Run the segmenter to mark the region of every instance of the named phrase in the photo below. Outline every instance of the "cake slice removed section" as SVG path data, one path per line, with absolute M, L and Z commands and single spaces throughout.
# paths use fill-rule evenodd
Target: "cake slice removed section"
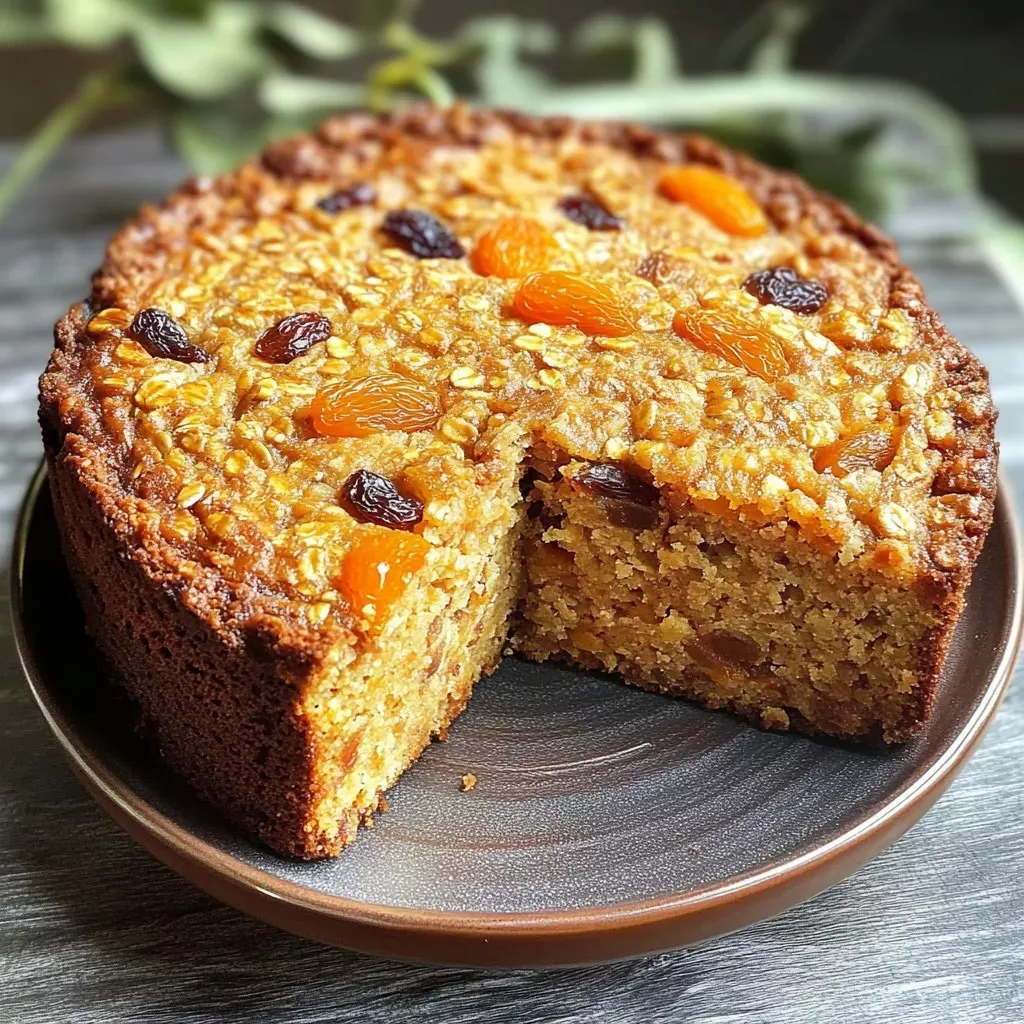
M 688 697 L 710 708 L 728 709 L 770 728 L 794 728 L 841 738 L 897 742 L 909 737 L 927 714 L 937 681 L 933 638 L 951 609 L 927 584 L 895 586 L 890 578 L 855 564 L 843 565 L 834 553 L 808 540 L 794 523 L 758 525 L 691 505 L 671 512 L 654 489 L 613 467 L 576 463 L 567 465 L 556 482 L 537 481 L 532 497 L 541 506 L 527 548 L 529 588 L 517 641 L 521 652 L 532 659 L 561 658 L 586 667 L 613 671 L 639 687 Z

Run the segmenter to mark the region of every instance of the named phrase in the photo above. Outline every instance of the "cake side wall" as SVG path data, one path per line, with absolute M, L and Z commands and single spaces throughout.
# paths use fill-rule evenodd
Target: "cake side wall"
M 309 858 L 335 852 L 317 846 L 306 830 L 312 799 L 310 751 L 304 719 L 296 712 L 296 686 L 281 678 L 270 664 L 258 662 L 240 640 L 222 635 L 184 606 L 172 589 L 159 587 L 123 547 L 80 475 L 78 466 L 63 454 L 46 451 L 56 519 L 67 564 L 84 611 L 87 630 L 116 671 L 118 683 L 139 706 L 147 734 L 151 731 L 162 758 L 236 825 L 280 853 Z

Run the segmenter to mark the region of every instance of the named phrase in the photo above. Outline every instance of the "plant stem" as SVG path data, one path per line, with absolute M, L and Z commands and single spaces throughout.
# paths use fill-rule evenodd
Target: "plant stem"
M 433 69 L 425 66 L 420 73 L 416 76 L 415 83 L 422 93 L 433 103 L 439 106 L 448 107 L 453 104 L 455 97 L 445 78 Z
M 103 107 L 113 102 L 124 83 L 122 67 L 95 72 L 81 81 L 73 94 L 47 118 L 20 150 L 0 182 L 0 220 L 4 216 L 20 192 L 30 183 L 59 148 L 86 120 Z

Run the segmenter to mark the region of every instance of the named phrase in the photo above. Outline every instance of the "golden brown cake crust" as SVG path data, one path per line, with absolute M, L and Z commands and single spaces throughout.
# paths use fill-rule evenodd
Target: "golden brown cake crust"
M 146 207 L 113 238 L 86 302 L 74 306 L 55 328 L 56 348 L 41 382 L 40 418 L 56 497 L 64 507 L 60 528 L 81 593 L 100 588 L 90 615 L 90 630 L 121 666 L 136 665 L 149 676 L 144 688 L 179 694 L 172 713 L 183 717 L 182 735 L 210 724 L 188 720 L 189 685 L 176 656 L 160 658 L 159 647 L 174 651 L 174 628 L 154 622 L 170 622 L 179 608 L 195 662 L 212 666 L 207 687 L 234 693 L 249 666 L 267 667 L 250 694 L 263 716 L 279 723 L 288 685 L 297 686 L 330 647 L 346 636 L 358 643 L 351 623 L 340 620 L 318 629 L 292 615 L 291 604 L 259 578 L 240 583 L 190 556 L 189 544 L 171 543 L 160 529 L 159 515 L 124 484 L 130 452 L 107 428 L 95 403 L 84 399 L 80 374 L 82 352 L 92 343 L 85 329 L 91 316 L 160 273 L 170 246 L 188 230 L 214 220 L 229 197 L 222 180 L 191 179 L 157 207 Z M 933 521 L 917 572 L 918 584 L 933 593 L 945 617 L 921 652 L 920 675 L 928 681 L 924 718 L 974 564 L 992 520 L 996 485 L 997 450 L 986 368 L 948 333 L 936 314 L 926 305 L 920 283 L 901 262 L 892 242 L 837 201 L 817 193 L 794 175 L 774 170 L 701 137 L 667 134 L 629 125 L 576 123 L 566 118 L 532 118 L 510 112 L 414 106 L 384 118 L 355 114 L 332 117 L 313 135 L 289 139 L 271 146 L 262 156 L 261 168 L 284 182 L 345 181 L 392 146 L 481 145 L 501 133 L 548 141 L 573 137 L 653 160 L 710 165 L 743 183 L 780 231 L 802 224 L 846 236 L 864 248 L 888 279 L 888 309 L 903 311 L 938 360 L 946 387 L 961 396 L 950 434 L 939 448 L 931 496 L 951 496 L 946 522 Z M 267 773 L 246 769 L 243 757 L 219 764 L 213 742 L 194 756 L 178 743 L 168 759 L 221 806 L 234 805 L 238 822 L 276 848 L 307 857 L 331 851 L 303 847 L 293 819 L 270 822 L 259 808 Z M 309 740 L 298 720 L 284 732 L 291 737 L 272 757 L 282 786 L 280 807 L 308 781 Z M 227 714 L 219 724 L 226 758 L 256 742 L 252 721 L 233 737 L 236 719 Z M 108 620 L 128 592 L 140 603 L 136 627 L 114 635 Z M 231 791 L 209 779 L 233 778 Z

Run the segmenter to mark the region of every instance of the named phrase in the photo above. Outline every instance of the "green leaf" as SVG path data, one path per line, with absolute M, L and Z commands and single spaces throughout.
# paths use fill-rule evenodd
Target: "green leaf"
M 183 157 L 193 171 L 202 174 L 220 174 L 238 165 L 251 155 L 259 150 L 265 140 L 263 130 L 255 130 L 242 133 L 232 132 L 229 125 L 211 118 L 201 110 L 191 110 L 187 108 L 172 116 L 170 123 L 170 133 L 174 147 Z
M 269 70 L 274 63 L 258 40 L 258 11 L 249 3 L 221 2 L 212 7 L 205 19 L 168 18 L 139 13 L 133 26 L 133 33 L 142 63 L 158 84 L 173 94 L 191 100 L 206 101 L 226 95 Z
M 129 28 L 136 13 L 135 6 L 128 0 L 46 0 L 46 20 L 56 38 L 70 46 L 90 49 L 108 47 L 123 36 Z
M 423 67 L 413 79 L 412 84 L 428 99 L 437 106 L 447 107 L 453 104 L 455 100 L 455 96 L 445 77 L 430 67 Z
M 660 19 L 649 17 L 633 20 L 614 14 L 593 16 L 583 23 L 572 36 L 571 46 L 584 56 L 586 69 L 589 75 L 597 79 L 627 77 L 650 84 L 671 80 L 678 75 L 679 65 L 671 30 Z
M 681 66 L 676 49 L 674 37 L 670 29 L 661 19 L 647 17 L 637 21 L 634 28 L 637 62 L 635 76 L 638 81 L 647 84 L 655 84 L 672 80 L 679 74 Z
M 754 46 L 749 59 L 749 70 L 755 74 L 776 74 L 787 70 L 792 64 L 795 47 L 800 35 L 812 18 L 811 4 L 798 0 L 776 0 L 768 6 L 769 27 L 762 39 Z
M 0 218 L 24 189 L 36 178 L 46 163 L 67 139 L 98 111 L 135 100 L 136 94 L 126 83 L 122 67 L 116 67 L 95 72 L 81 81 L 73 94 L 48 116 L 21 148 L 0 181 Z
M 263 78 L 259 86 L 258 96 L 261 104 L 266 110 L 279 114 L 298 114 L 308 112 L 325 112 L 333 109 L 358 107 L 366 101 L 366 90 L 362 84 L 344 83 L 318 78 L 276 72 Z
M 267 28 L 305 54 L 320 60 L 341 59 L 357 52 L 363 47 L 364 37 L 359 31 L 339 23 L 312 9 L 293 3 L 275 3 L 270 6 L 265 15 Z
M 978 220 L 977 239 L 988 261 L 1014 296 L 1019 304 L 1024 305 L 1024 226 L 999 206 L 989 201 L 983 201 Z
M 419 0 L 364 0 L 360 5 L 360 22 L 369 29 L 380 29 L 389 24 L 410 21 L 419 4 Z
M 470 51 L 478 54 L 472 70 L 479 97 L 483 103 L 529 107 L 534 96 L 538 96 L 548 89 L 550 81 L 542 72 L 524 61 L 524 55 L 543 55 L 553 51 L 558 41 L 557 34 L 547 23 L 503 15 L 477 17 L 466 22 L 458 38 L 459 42 Z
M 53 28 L 44 17 L 17 12 L 0 10 L 0 47 L 43 43 L 53 41 L 56 36 Z

